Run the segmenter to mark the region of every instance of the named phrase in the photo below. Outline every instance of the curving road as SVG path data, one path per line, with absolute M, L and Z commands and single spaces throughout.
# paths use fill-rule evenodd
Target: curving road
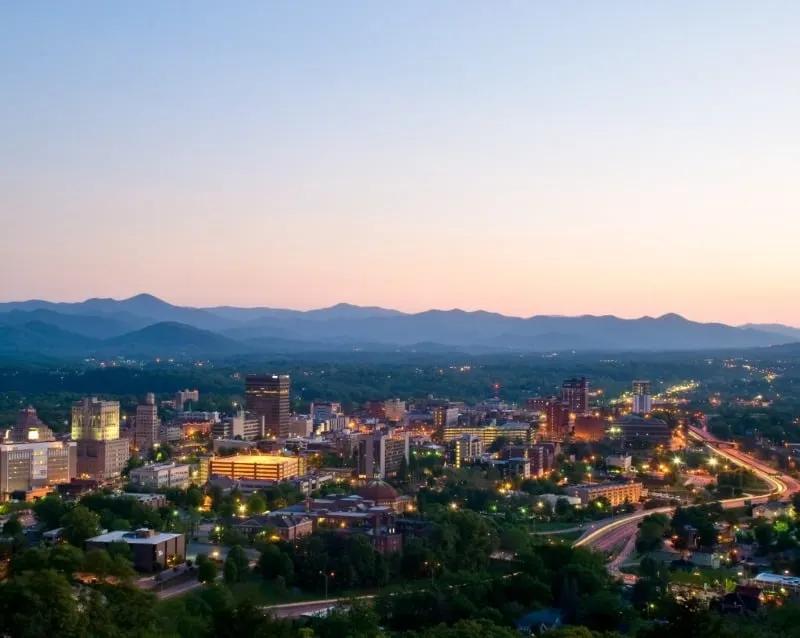
M 723 443 L 704 430 L 690 427 L 688 431 L 689 437 L 704 444 L 713 453 L 733 464 L 747 469 L 770 486 L 770 492 L 764 495 L 739 497 L 718 500 L 724 509 L 731 509 L 741 507 L 748 503 L 763 503 L 777 496 L 780 500 L 788 500 L 795 493 L 800 492 L 800 482 L 785 474 L 778 472 L 768 465 L 734 448 L 720 447 Z M 620 576 L 619 567 L 632 552 L 635 546 L 635 538 L 640 520 L 654 513 L 672 514 L 675 508 L 671 506 L 641 511 L 601 523 L 581 536 L 573 545 L 577 547 L 583 546 L 601 550 L 610 551 L 624 543 L 624 547 L 608 565 L 612 574 Z

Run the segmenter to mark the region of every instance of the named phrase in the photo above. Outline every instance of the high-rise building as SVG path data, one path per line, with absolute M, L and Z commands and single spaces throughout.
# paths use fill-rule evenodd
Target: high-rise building
M 571 412 L 577 415 L 582 415 L 588 413 L 588 394 L 589 382 L 585 377 L 568 379 L 563 382 L 561 392 L 561 398 L 564 403 L 568 405 Z
M 472 434 L 464 434 L 455 440 L 454 445 L 454 459 L 456 467 L 461 467 L 463 464 L 471 462 L 480 457 L 483 452 L 483 444 L 480 437 Z
M 651 412 L 652 407 L 651 384 L 649 380 L 635 380 L 633 383 L 633 403 L 632 412 L 635 414 L 647 414 Z
M 444 433 L 446 429 L 456 425 L 459 419 L 459 408 L 448 404 L 443 404 L 432 407 L 432 414 L 434 431 L 437 439 L 444 440 Z
M 84 399 L 73 404 L 72 409 L 71 434 L 73 440 L 114 440 L 120 437 L 120 407 L 118 401 L 105 401 L 92 397 Z
M 113 478 L 120 475 L 130 457 L 130 445 L 128 439 L 120 438 L 120 425 L 119 403 L 115 401 L 102 401 L 92 397 L 84 399 L 73 404 L 71 429 L 72 437 L 77 443 L 77 471 L 79 476 L 102 480 Z
M 245 398 L 247 411 L 264 418 L 265 435 L 284 438 L 288 436 L 289 430 L 290 402 L 290 375 L 273 375 L 247 375 L 246 380 Z
M 404 461 L 408 464 L 409 458 L 409 436 L 407 432 L 400 436 L 377 433 L 362 435 L 359 438 L 356 453 L 357 468 L 359 476 L 367 478 L 385 478 L 397 475 Z
M 135 444 L 141 450 L 146 450 L 153 447 L 155 443 L 159 442 L 160 436 L 160 425 L 154 393 L 148 393 L 145 398 L 145 403 L 137 406 L 135 422 Z
M 76 443 L 57 441 L 29 441 L 20 443 L 0 444 L 0 500 L 6 500 L 17 492 L 26 493 L 43 488 L 47 488 L 60 483 L 68 483 L 77 473 Z

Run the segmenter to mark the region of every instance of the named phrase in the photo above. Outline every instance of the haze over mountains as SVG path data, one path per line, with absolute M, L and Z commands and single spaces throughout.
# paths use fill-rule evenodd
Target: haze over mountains
M 512 317 L 484 311 L 433 310 L 417 313 L 405 313 L 395 310 L 346 304 L 308 311 L 268 308 L 241 308 L 226 306 L 202 308 L 176 306 L 145 293 L 124 300 L 94 299 L 73 303 L 59 303 L 40 300 L 0 303 L 0 354 L 17 356 L 31 354 L 70 358 L 94 356 L 171 357 L 218 357 L 262 353 L 284 353 L 308 351 L 391 350 L 495 352 L 600 351 L 656 351 L 743 348 L 770 346 L 800 341 L 800 329 L 776 324 L 750 324 L 743 326 L 694 322 L 674 314 L 654 318 L 624 319 L 612 316 L 554 316 Z

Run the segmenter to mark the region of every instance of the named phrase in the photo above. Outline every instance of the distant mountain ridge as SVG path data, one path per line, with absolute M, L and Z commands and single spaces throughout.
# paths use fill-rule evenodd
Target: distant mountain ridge
M 776 324 L 749 324 L 742 326 L 695 322 L 673 313 L 655 317 L 625 319 L 610 315 L 512 317 L 487 311 L 435 310 L 411 313 L 377 307 L 363 307 L 344 303 L 325 308 L 304 311 L 276 308 L 242 308 L 227 306 L 199 308 L 174 305 L 147 293 L 124 299 L 93 298 L 82 302 L 68 303 L 39 300 L 0 303 L 0 354 L 27 352 L 52 356 L 141 356 L 219 357 L 253 353 L 368 349 L 417 349 L 421 351 L 509 352 L 583 351 L 664 351 L 764 347 L 800 341 L 800 329 Z

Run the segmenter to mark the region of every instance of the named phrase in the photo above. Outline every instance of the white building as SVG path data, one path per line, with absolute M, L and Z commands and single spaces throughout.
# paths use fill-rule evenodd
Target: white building
M 647 380 L 637 380 L 633 382 L 633 401 L 632 412 L 635 414 L 649 414 L 652 410 L 651 382 Z
M 265 433 L 265 420 L 263 416 L 258 416 L 254 414 L 240 411 L 236 416 L 226 418 L 219 423 L 214 425 L 212 431 L 213 435 L 217 438 L 233 439 L 254 440 L 263 438 Z
M 188 487 L 190 483 L 191 471 L 189 464 L 177 464 L 173 462 L 153 464 L 133 469 L 130 473 L 130 479 L 132 483 L 153 489 L 168 488 L 177 488 L 184 489 Z

